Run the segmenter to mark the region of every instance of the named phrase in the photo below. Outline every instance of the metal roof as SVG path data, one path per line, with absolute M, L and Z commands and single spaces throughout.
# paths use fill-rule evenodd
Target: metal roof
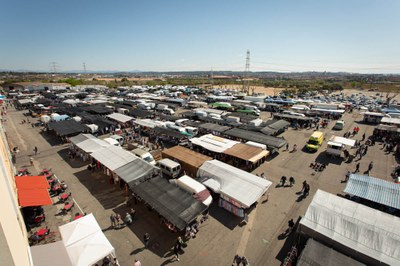
M 400 184 L 390 182 L 380 179 L 364 175 L 351 174 L 348 181 L 344 192 L 349 194 L 391 207 L 398 209 L 400 209 Z

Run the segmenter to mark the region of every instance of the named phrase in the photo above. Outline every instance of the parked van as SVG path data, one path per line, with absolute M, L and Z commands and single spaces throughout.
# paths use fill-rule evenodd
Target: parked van
M 124 144 L 124 137 L 123 137 L 119 135 L 111 135 L 110 138 L 115 140 L 119 142 L 120 146 L 123 146 Z
M 194 127 L 186 126 L 185 128 L 186 132 L 192 136 L 196 136 L 198 133 L 198 128 Z
M 106 138 L 103 140 L 110 144 L 118 147 L 121 147 L 120 143 L 116 140 L 112 138 Z
M 145 161 L 153 165 L 157 164 L 156 163 L 152 155 L 148 151 L 138 148 L 135 149 L 131 151 L 131 152 L 137 156 L 141 158 Z
M 344 127 L 345 122 L 343 120 L 340 120 L 336 121 L 336 122 L 333 128 L 335 130 L 342 130 Z
M 157 163 L 160 168 L 162 172 L 162 173 L 171 178 L 176 178 L 179 176 L 181 169 L 181 168 L 180 164 L 170 159 L 166 158 L 166 159 L 159 160 Z
M 324 137 L 324 136 L 323 132 L 317 131 L 315 131 L 310 137 L 306 145 L 307 150 L 312 151 L 314 152 L 318 150 L 318 149 L 322 144 Z
M 191 194 L 198 200 L 200 201 L 207 206 L 209 206 L 212 202 L 212 197 L 210 193 L 205 186 L 201 183 L 190 177 L 186 175 L 183 175 L 183 176 L 175 180 L 170 180 L 171 183 L 175 183 L 177 186 Z

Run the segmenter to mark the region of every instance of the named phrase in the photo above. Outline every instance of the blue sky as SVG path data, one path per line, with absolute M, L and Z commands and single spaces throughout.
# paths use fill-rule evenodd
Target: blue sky
M 342 71 L 368 73 L 400 73 L 400 0 L 291 0 L 261 1 L 243 0 L 203 0 L 199 1 L 179 0 L 140 1 L 126 0 L 0 0 L 0 69 L 16 70 L 20 69 L 48 71 L 51 62 L 57 62 L 59 71 L 82 70 L 84 61 L 88 70 L 133 70 L 152 71 L 229 70 L 240 71 L 245 69 L 246 49 L 251 51 L 250 71 Z

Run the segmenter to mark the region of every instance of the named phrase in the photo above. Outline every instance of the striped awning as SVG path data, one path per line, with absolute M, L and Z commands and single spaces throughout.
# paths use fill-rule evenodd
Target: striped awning
M 351 174 L 348 181 L 344 192 L 352 195 L 391 207 L 398 209 L 400 209 L 400 184 L 398 184 L 380 179 L 364 175 Z

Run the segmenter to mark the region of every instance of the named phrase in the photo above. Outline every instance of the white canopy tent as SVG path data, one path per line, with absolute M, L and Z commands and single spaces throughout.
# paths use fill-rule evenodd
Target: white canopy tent
M 214 152 L 221 153 L 239 143 L 239 142 L 224 138 L 212 135 L 213 134 L 208 134 L 197 138 L 191 138 L 190 141 L 194 144 L 202 147 L 206 149 Z
M 268 189 L 271 186 L 272 182 L 232 166 L 216 160 L 209 161 L 206 161 L 198 170 L 197 176 L 202 182 L 206 186 L 213 190 L 214 192 L 223 194 L 230 198 L 234 199 L 240 203 L 244 208 L 248 208 L 260 198 Z
M 318 189 L 312 201 L 309 206 L 305 215 L 300 222 L 300 230 L 311 237 L 335 245 L 341 250 L 345 250 L 353 255 L 361 258 L 369 264 L 373 264 L 384 263 L 390 265 L 400 265 L 400 236 L 398 232 L 400 225 L 400 219 L 395 216 L 381 212 L 371 208 L 326 192 Z
M 114 249 L 108 240 L 105 236 L 92 213 L 85 216 L 74 221 L 59 227 L 63 242 L 73 266 L 74 265 L 85 266 L 92 265 L 106 256 L 114 253 Z

